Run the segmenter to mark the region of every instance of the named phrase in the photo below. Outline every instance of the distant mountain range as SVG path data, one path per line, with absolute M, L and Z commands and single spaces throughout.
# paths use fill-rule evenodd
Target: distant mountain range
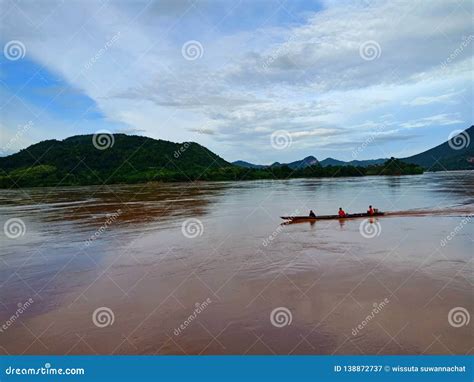
M 239 160 L 237 161 L 232 162 L 232 164 L 243 168 L 250 168 L 255 169 L 268 167 L 269 166 L 262 165 L 258 165 L 254 164 L 244 161 Z
M 319 164 L 318 160 L 313 156 L 309 156 L 305 158 L 304 159 L 288 163 L 284 163 L 284 164 L 277 162 L 273 163 L 270 167 L 279 167 L 286 166 L 293 170 L 295 169 L 299 169 L 317 165 Z
M 329 158 L 319 162 L 314 156 L 309 156 L 301 160 L 288 163 L 280 163 L 276 162 L 269 166 L 259 165 L 238 161 L 231 164 L 201 145 L 191 142 L 176 143 L 139 136 L 116 134 L 106 136 L 84 135 L 71 137 L 64 140 L 48 140 L 30 146 L 12 155 L 0 158 L 0 188 L 43 186 L 130 183 L 153 181 L 235 180 L 266 179 L 286 179 L 292 177 L 318 177 L 420 174 L 424 169 L 433 170 L 474 169 L 474 151 L 472 143 L 474 126 L 472 126 L 450 140 L 420 154 L 398 160 L 394 158 L 344 162 Z
M 319 163 L 317 159 L 313 156 L 309 156 L 301 160 L 288 163 L 283 163 L 275 162 L 270 165 L 263 165 L 253 164 L 248 162 L 242 161 L 236 161 L 232 162 L 232 164 L 240 167 L 256 169 L 260 169 L 274 167 L 281 167 L 286 166 L 292 169 L 304 168 L 315 165 Z
M 474 125 L 467 129 L 450 140 L 433 148 L 419 154 L 409 157 L 400 159 L 402 162 L 416 164 L 428 170 L 436 171 L 445 170 L 453 170 L 474 169 L 474 149 L 470 142 L 474 139 Z M 282 163 L 276 162 L 270 165 L 261 165 L 239 160 L 231 163 L 234 165 L 246 168 L 260 169 L 264 168 L 282 166 L 287 166 L 292 169 L 305 168 L 319 163 L 322 167 L 333 166 L 344 166 L 365 167 L 382 164 L 388 160 L 388 158 L 383 158 L 368 160 L 363 160 L 341 161 L 333 158 L 329 158 L 319 161 L 313 156 L 309 156 L 301 160 L 288 163 Z
M 282 163 L 276 162 L 270 165 L 263 165 L 253 164 L 248 162 L 242 161 L 235 161 L 231 164 L 238 166 L 246 168 L 261 168 L 276 167 L 287 166 L 292 169 L 303 168 L 319 164 L 323 167 L 332 166 L 345 166 L 366 167 L 372 165 L 377 165 L 386 162 L 389 158 L 384 158 L 369 160 L 355 160 L 347 162 L 338 160 L 333 158 L 327 158 L 319 162 L 314 156 L 309 156 L 301 160 L 288 163 Z
M 328 166 L 345 166 L 366 167 L 372 165 L 376 165 L 381 164 L 388 160 L 388 158 L 384 158 L 368 160 L 354 160 L 347 162 L 341 161 L 331 158 L 325 158 L 327 159 L 321 161 L 320 163 L 323 167 Z

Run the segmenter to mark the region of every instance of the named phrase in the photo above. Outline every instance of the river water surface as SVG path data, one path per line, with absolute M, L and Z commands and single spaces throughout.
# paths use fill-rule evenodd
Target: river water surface
M 472 256 L 473 250 L 474 172 L 448 172 L 412 176 L 234 182 L 181 183 L 0 190 L 0 216 L 3 227 L 0 257 L 0 354 L 367 354 L 464 354 L 473 352 L 474 333 L 469 318 L 474 313 Z M 348 212 L 364 212 L 369 204 L 391 214 L 371 221 L 361 219 L 282 225 L 281 215 L 306 215 L 311 208 L 318 214 L 335 214 L 340 206 Z

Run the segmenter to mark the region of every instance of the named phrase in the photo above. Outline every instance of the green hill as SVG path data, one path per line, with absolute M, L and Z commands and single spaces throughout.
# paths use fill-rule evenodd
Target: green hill
M 0 188 L 105 184 L 128 183 L 138 183 L 152 181 L 236 180 L 273 179 L 281 179 L 311 177 L 330 177 L 380 175 L 397 175 L 418 174 L 423 172 L 421 167 L 401 162 L 393 158 L 382 164 L 365 167 L 355 166 L 321 166 L 315 158 L 311 158 L 311 164 L 298 168 L 291 168 L 287 165 L 273 166 L 262 168 L 244 168 L 229 163 L 199 144 L 190 142 L 175 143 L 138 136 L 128 136 L 124 134 L 114 134 L 98 139 L 91 135 L 74 136 L 62 141 L 52 140 L 40 142 L 9 156 L 0 158 Z
M 103 142 L 99 137 L 94 147 L 93 141 L 94 135 L 84 135 L 71 137 L 62 141 L 54 140 L 49 140 L 38 143 L 7 157 L 0 158 L 0 186 L 7 187 L 13 186 L 62 185 L 117 183 L 130 183 L 154 180 L 186 181 L 196 179 L 207 171 L 218 168 L 230 166 L 230 164 L 204 147 L 196 143 L 186 142 L 181 144 L 139 136 L 128 136 L 124 134 L 113 134 L 114 141 L 112 146 L 105 149 L 99 149 L 95 146 L 103 148 L 110 144 L 105 140 L 112 135 L 102 136 Z
M 474 169 L 474 126 L 472 126 L 467 129 L 450 140 L 431 149 L 421 153 L 401 160 L 407 163 L 413 163 L 423 167 L 431 171 L 454 170 L 459 170 Z

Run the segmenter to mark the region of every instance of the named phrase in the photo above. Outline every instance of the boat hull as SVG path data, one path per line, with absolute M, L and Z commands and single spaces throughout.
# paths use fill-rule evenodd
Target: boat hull
M 385 214 L 382 212 L 378 212 L 371 215 L 364 213 L 347 214 L 346 216 L 342 218 L 337 215 L 323 215 L 314 217 L 304 216 L 281 216 L 282 219 L 294 222 L 297 221 L 308 221 L 327 220 L 350 219 L 352 218 L 373 217 L 383 216 Z

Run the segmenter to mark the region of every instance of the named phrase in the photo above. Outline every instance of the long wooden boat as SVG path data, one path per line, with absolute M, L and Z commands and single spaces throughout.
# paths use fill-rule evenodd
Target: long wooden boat
M 292 222 L 301 221 L 309 221 L 326 220 L 349 219 L 353 218 L 372 217 L 382 216 L 386 213 L 380 211 L 370 215 L 367 213 L 360 213 L 348 214 L 343 218 L 339 217 L 339 215 L 322 215 L 314 217 L 306 216 L 281 216 L 282 219 L 287 220 Z

